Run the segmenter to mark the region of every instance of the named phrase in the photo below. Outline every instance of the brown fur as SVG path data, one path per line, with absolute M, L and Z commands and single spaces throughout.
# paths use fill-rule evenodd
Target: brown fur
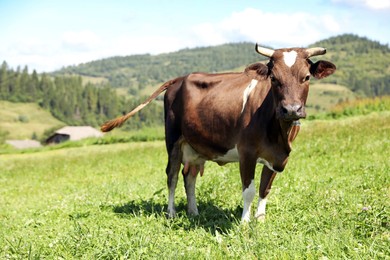
M 260 63 L 250 65 L 241 73 L 229 73 L 217 74 L 195 73 L 169 81 L 161 86 L 144 102 L 127 114 L 105 123 L 101 129 L 105 132 L 123 124 L 126 120 L 148 104 L 166 89 L 164 100 L 166 145 L 168 154 L 168 164 L 166 168 L 168 189 L 170 193 L 168 207 L 169 216 L 175 215 L 174 202 L 174 195 L 181 163 L 185 166 L 183 172 L 190 214 L 198 214 L 194 194 L 196 175 L 203 172 L 204 163 L 207 159 L 216 162 L 221 165 L 235 160 L 239 161 L 243 191 L 248 188 L 254 178 L 257 161 L 262 160 L 267 165 L 263 168 L 259 192 L 260 198 L 265 198 L 269 192 L 276 173 L 284 170 L 291 150 L 291 144 L 298 134 L 300 127 L 296 122 L 307 115 L 304 109 L 309 89 L 309 75 L 319 78 L 326 77 L 334 72 L 336 68 L 332 63 L 325 61 L 320 61 L 313 63 L 307 58 L 311 55 L 318 55 L 324 53 L 324 48 L 313 49 L 291 48 L 266 52 L 272 54 L 267 65 Z M 286 51 L 297 51 L 297 57 L 295 63 L 291 66 L 286 65 L 283 56 Z M 225 159 L 229 151 L 236 150 L 239 158 Z M 248 96 L 244 95 L 248 90 Z M 189 170 L 192 174 L 186 174 Z

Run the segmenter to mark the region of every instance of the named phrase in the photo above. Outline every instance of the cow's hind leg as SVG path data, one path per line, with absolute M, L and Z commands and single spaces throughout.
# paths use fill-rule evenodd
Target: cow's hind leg
M 167 179 L 167 183 L 169 192 L 168 203 L 168 210 L 167 208 L 168 217 L 174 217 L 176 213 L 174 199 L 175 201 L 175 191 L 177 184 L 178 178 L 178 174 L 180 170 L 181 164 L 181 154 L 179 142 L 176 142 L 173 147 L 169 152 L 168 164 L 166 169 Z
M 203 175 L 204 165 L 194 165 L 190 166 L 186 165 L 185 166 L 183 170 L 184 183 L 186 192 L 187 200 L 188 214 L 191 215 L 195 216 L 199 214 L 198 211 L 195 192 L 196 179 L 199 172 Z
M 264 166 L 262 172 L 260 185 L 259 192 L 259 197 L 257 210 L 255 216 L 259 221 L 264 221 L 265 219 L 266 210 L 267 196 L 269 193 L 271 189 L 272 183 L 277 173 L 273 171 L 268 168 L 269 167 Z

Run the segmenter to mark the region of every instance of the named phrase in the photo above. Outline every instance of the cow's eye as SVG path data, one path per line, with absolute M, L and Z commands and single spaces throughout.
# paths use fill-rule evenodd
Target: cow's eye
M 304 78 L 303 82 L 309 81 L 310 79 L 310 75 L 308 75 Z
M 274 74 L 273 76 L 271 73 L 270 78 L 272 82 L 276 82 L 276 80 L 274 76 Z

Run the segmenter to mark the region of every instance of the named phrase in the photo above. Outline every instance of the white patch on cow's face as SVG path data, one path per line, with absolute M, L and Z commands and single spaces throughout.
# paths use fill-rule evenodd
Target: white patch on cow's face
M 284 57 L 284 61 L 287 66 L 290 67 L 294 65 L 296 61 L 297 56 L 297 52 L 295 51 L 291 51 L 289 52 L 283 52 Z
M 252 79 L 251 83 L 250 83 L 244 91 L 243 96 L 243 104 L 241 113 L 243 112 L 248 99 L 249 99 L 249 96 L 252 91 L 256 86 L 258 82 L 258 80 Z
M 251 180 L 251 182 L 249 186 L 243 191 L 243 195 L 244 205 L 242 217 L 242 222 L 248 222 L 250 221 L 250 217 L 251 205 L 256 193 L 255 184 L 254 185 L 254 180 Z

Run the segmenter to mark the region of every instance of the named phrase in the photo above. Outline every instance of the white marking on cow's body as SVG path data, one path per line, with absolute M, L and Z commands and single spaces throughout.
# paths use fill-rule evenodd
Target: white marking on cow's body
M 216 158 L 212 160 L 215 162 L 229 163 L 230 162 L 238 162 L 239 160 L 239 153 L 236 145 L 233 149 L 229 150 L 225 155 L 216 157 Z M 269 162 L 263 158 L 260 157 L 257 159 L 257 163 L 260 163 L 264 165 L 270 169 L 270 170 L 274 171 L 272 163 Z
M 259 157 L 257 160 L 257 163 L 259 163 L 263 164 L 268 168 L 273 171 L 275 171 L 273 168 L 273 167 L 272 163 L 271 163 L 264 159 Z
M 258 80 L 254 79 L 252 79 L 251 83 L 248 85 L 244 91 L 243 96 L 243 102 L 241 114 L 243 112 L 248 99 L 249 99 L 249 96 L 252 91 L 256 86 L 258 82 Z
M 258 220 L 264 220 L 266 212 L 266 208 L 267 198 L 259 198 L 258 202 L 257 209 L 255 216 Z
M 250 217 L 251 205 L 256 193 L 254 181 L 252 178 L 250 185 L 244 190 L 242 194 L 244 202 L 242 218 L 242 222 L 248 222 L 250 221 Z
M 289 52 L 283 52 L 284 57 L 284 61 L 287 66 L 290 67 L 294 65 L 296 61 L 297 56 L 297 52 L 295 51 L 291 51 Z
M 181 146 L 181 150 L 183 155 L 182 158 L 182 162 L 185 166 L 187 163 L 187 167 L 191 165 L 204 165 L 205 163 L 205 159 L 201 157 L 201 155 L 192 148 L 188 143 L 184 141 Z
M 237 146 L 234 147 L 234 148 L 228 151 L 225 155 L 221 156 L 219 156 L 212 161 L 227 163 L 230 162 L 238 162 L 239 160 L 239 156 Z

